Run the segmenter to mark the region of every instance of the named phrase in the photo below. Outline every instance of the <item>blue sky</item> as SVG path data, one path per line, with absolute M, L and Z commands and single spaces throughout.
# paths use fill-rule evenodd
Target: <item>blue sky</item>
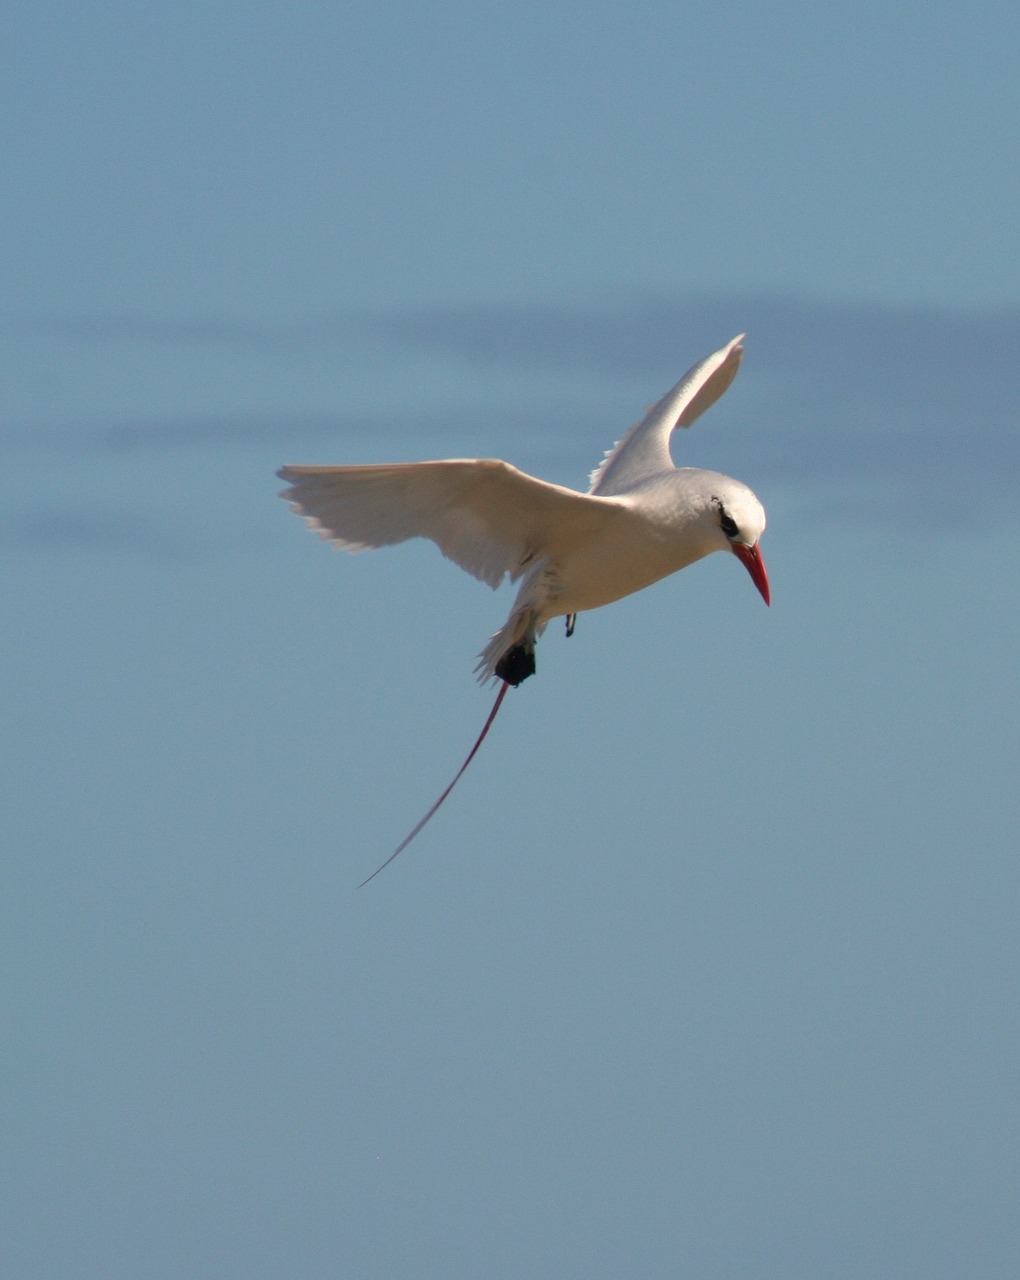
M 323 6 L 13 4 L 5 20 L 0 285 L 0 543 L 5 840 L 4 1273 L 24 1277 L 641 1277 L 1012 1277 L 1018 1241 L 1017 691 L 1020 270 L 1015 250 L 1016 7 L 603 4 Z M 578 488 L 606 448 L 695 360 L 746 329 L 745 366 L 726 396 L 676 446 L 677 461 L 729 471 L 763 497 L 773 607 L 766 611 L 739 567 L 717 556 L 541 641 L 538 676 L 513 693 L 463 784 L 411 849 L 364 891 L 354 890 L 449 780 L 489 708 L 470 668 L 509 606 L 421 543 L 352 559 L 323 548 L 275 497 L 279 464 L 492 455 Z

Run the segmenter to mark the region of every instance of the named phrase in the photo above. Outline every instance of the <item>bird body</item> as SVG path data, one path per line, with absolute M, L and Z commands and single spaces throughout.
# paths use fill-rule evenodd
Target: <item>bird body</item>
M 593 473 L 588 494 L 537 479 L 498 459 L 454 460 L 369 466 L 286 466 L 278 474 L 292 485 L 282 494 L 323 538 L 352 552 L 388 545 L 418 536 L 434 540 L 444 555 L 494 588 L 506 578 L 522 581 L 508 619 L 483 650 L 476 670 L 481 681 L 495 676 L 517 684 L 534 672 L 534 644 L 552 618 L 593 610 L 639 590 L 717 550 L 733 550 L 744 563 L 768 603 L 768 581 L 757 545 L 766 522 L 762 504 L 744 484 L 712 471 L 675 467 L 669 453 L 669 438 L 676 426 L 687 426 L 725 391 L 736 373 L 742 351 L 742 335 L 689 371 L 606 456 Z

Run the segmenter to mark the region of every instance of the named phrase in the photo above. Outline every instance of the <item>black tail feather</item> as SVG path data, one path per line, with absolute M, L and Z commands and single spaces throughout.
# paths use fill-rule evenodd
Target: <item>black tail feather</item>
M 495 666 L 495 675 L 507 683 L 515 687 L 536 672 L 536 665 L 534 645 L 522 642 L 506 651 Z

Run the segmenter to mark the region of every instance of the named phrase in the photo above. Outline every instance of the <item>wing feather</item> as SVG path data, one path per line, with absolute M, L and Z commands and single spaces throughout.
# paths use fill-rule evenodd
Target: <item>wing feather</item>
M 500 460 L 449 460 L 372 466 L 285 466 L 277 474 L 292 486 L 280 493 L 321 537 L 352 552 L 389 545 L 419 536 L 434 541 L 444 555 L 494 588 L 508 575 L 516 579 L 536 558 L 558 552 L 600 530 L 617 504 L 539 480 Z
M 607 453 L 602 463 L 591 475 L 590 494 L 616 495 L 656 473 L 674 468 L 669 449 L 670 438 L 675 428 L 688 426 L 727 391 L 737 373 L 743 351 L 741 334 L 721 349 L 692 367 L 648 412 L 644 419 Z

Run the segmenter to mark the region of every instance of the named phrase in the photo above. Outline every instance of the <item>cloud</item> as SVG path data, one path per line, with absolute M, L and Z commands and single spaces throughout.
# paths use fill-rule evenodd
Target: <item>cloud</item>
M 734 295 L 729 297 L 649 300 L 589 307 L 530 305 L 413 308 L 364 318 L 377 331 L 422 346 L 452 350 L 473 358 L 516 363 L 529 362 L 626 371 L 652 371 L 664 360 L 673 362 L 678 352 L 716 338 L 721 342 L 737 331 L 747 331 L 762 340 L 771 333 L 781 335 L 784 348 L 799 360 L 803 353 L 869 344 L 876 355 L 889 352 L 889 341 L 907 334 L 930 348 L 957 350 L 962 341 L 975 350 L 983 350 L 989 338 L 1020 326 L 1020 310 L 968 311 L 821 300 L 815 301 L 772 295 Z
M 0 517 L 0 546 L 15 552 L 27 550 L 64 555 L 70 552 L 85 552 L 91 554 L 125 554 L 163 562 L 177 562 L 194 558 L 195 549 L 187 544 L 181 535 L 137 512 L 97 504 L 85 506 L 52 508 L 25 513 L 10 513 Z
M 507 457 L 527 467 L 561 469 L 558 478 L 577 484 L 613 440 L 592 424 L 591 406 L 603 388 L 615 403 L 634 395 L 634 416 L 694 360 L 739 331 L 749 333 L 739 387 L 711 410 L 715 432 L 698 425 L 677 449 L 678 459 L 729 471 L 767 492 L 782 490 L 797 518 L 817 519 L 821 510 L 843 522 L 884 523 L 905 528 L 1016 523 L 1020 449 L 1016 420 L 1019 391 L 1020 310 L 958 311 L 752 296 L 711 299 L 663 299 L 585 307 L 542 305 L 443 306 L 314 318 L 274 328 L 220 322 L 99 318 L 53 322 L 82 340 L 260 344 L 267 350 L 306 347 L 328 352 L 354 340 L 373 349 L 376 367 L 434 357 L 471 366 L 471 404 L 419 403 L 394 412 L 278 413 L 269 418 L 223 416 L 167 421 L 142 419 L 89 430 L 65 427 L 46 432 L 2 432 L 9 446 L 138 455 L 219 449 L 271 454 L 281 460 L 368 461 L 373 450 L 383 457 L 441 456 L 449 451 Z M 95 544 L 117 540 L 116 525 L 100 521 L 93 526 Z M 507 398 L 507 372 L 520 376 L 514 401 Z M 630 425 L 625 419 L 609 429 L 617 437 Z
M 806 510 L 816 508 L 820 487 L 832 495 L 829 509 L 841 519 L 930 526 L 956 525 L 965 515 L 978 523 L 1016 521 L 1015 491 L 1020 479 L 1020 435 L 1015 428 L 1020 392 L 1020 310 L 971 312 L 759 297 L 663 301 L 600 309 L 526 307 L 419 310 L 376 319 L 379 332 L 395 341 L 481 363 L 589 374 L 593 378 L 645 379 L 652 399 L 692 360 L 741 330 L 748 333 L 740 399 L 730 396 L 711 411 L 753 418 L 753 429 L 710 446 L 720 461 L 704 464 L 785 486 Z M 861 483 L 872 486 L 871 496 L 862 496 Z
M 272 340 L 272 335 L 253 325 L 208 317 L 124 315 L 35 316 L 10 316 L 0 321 L 0 334 L 14 340 L 49 341 L 86 345 L 146 344 L 159 346 L 194 345 L 207 346 L 258 347 Z
M 598 378 L 657 379 L 725 341 L 738 332 L 748 332 L 744 377 L 760 372 L 785 388 L 792 399 L 814 399 L 835 409 L 876 406 L 922 414 L 956 412 L 972 417 L 975 410 L 1000 414 L 1020 387 L 1015 356 L 1020 340 L 1020 309 L 970 312 L 750 296 L 708 300 L 658 301 L 588 310 L 534 306 L 417 309 L 368 320 L 379 337 L 479 363 L 586 373 Z

